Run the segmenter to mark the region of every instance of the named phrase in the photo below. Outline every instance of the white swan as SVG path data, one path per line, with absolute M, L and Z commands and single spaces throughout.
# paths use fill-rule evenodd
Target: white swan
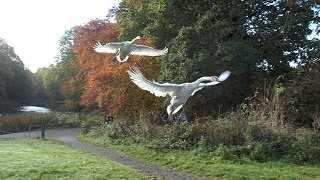
M 100 45 L 102 44 L 100 42 L 96 43 L 94 47 L 93 47 L 96 52 L 101 53 L 116 53 L 116 58 L 119 62 L 123 62 L 128 60 L 129 56 L 129 54 L 133 55 L 148 56 L 159 56 L 164 55 L 168 52 L 168 48 L 165 47 L 163 50 L 158 50 L 144 45 L 140 45 L 134 44 L 133 43 L 135 40 L 140 39 L 140 36 L 135 37 L 132 41 L 118 42 L 111 42 L 104 45 Z
M 193 95 L 198 91 L 207 86 L 216 85 L 226 80 L 230 75 L 230 71 L 226 71 L 222 73 L 219 77 L 215 76 L 208 76 L 202 77 L 193 82 L 189 83 L 177 84 L 165 83 L 161 84 L 154 81 L 149 80 L 144 77 L 139 69 L 135 68 L 128 70 L 129 75 L 132 81 L 139 87 L 144 90 L 146 90 L 158 97 L 160 96 L 164 97 L 169 94 L 171 97 L 170 105 L 167 108 L 168 117 L 169 121 L 173 121 L 173 114 L 177 113 L 185 104 L 189 98 L 189 97 Z M 187 120 L 186 116 L 183 111 L 181 114 L 181 119 Z

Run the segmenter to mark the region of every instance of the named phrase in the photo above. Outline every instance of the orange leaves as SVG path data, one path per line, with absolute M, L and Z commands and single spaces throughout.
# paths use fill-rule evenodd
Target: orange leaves
M 113 24 L 105 20 L 95 20 L 90 22 L 83 26 L 79 26 L 76 31 L 75 35 L 74 44 L 74 49 L 77 55 L 77 61 L 80 68 L 83 73 L 88 73 L 92 71 L 100 69 L 104 59 L 107 57 L 111 57 L 113 55 L 105 55 L 96 53 L 93 49 L 94 44 L 99 41 L 103 44 L 112 41 L 116 41 L 117 36 L 118 32 L 118 28 Z
M 117 115 L 121 112 L 132 114 L 138 113 L 139 111 L 154 107 L 155 97 L 148 93 L 143 91 L 133 84 L 129 78 L 127 72 L 129 69 L 129 64 L 132 66 L 143 66 L 143 71 L 152 78 L 156 78 L 160 69 L 158 58 L 148 57 L 130 56 L 129 63 L 125 62 L 124 63 L 114 62 L 110 61 L 116 54 L 103 54 L 95 52 L 93 49 L 94 44 L 99 41 L 103 44 L 110 42 L 117 42 L 117 38 L 119 31 L 116 25 L 102 20 L 94 20 L 85 25 L 77 27 L 74 40 L 74 47 L 80 72 L 79 77 L 84 81 L 84 87 L 81 99 L 81 104 L 86 106 L 93 105 L 97 105 L 102 109 L 107 110 L 107 113 L 111 115 Z M 136 42 L 138 44 L 144 44 L 149 45 L 152 43 L 145 39 L 143 39 Z

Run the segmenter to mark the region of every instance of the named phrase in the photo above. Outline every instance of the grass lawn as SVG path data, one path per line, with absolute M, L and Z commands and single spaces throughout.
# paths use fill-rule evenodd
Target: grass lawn
M 49 140 L 45 140 L 33 138 L 11 138 L 9 139 L 0 139 L 0 179 L 75 179 L 79 180 L 84 179 L 84 180 L 93 179 L 150 179 L 149 176 L 141 172 L 111 161 L 106 160 L 101 157 L 88 153 L 84 151 L 75 149 L 61 143 Z
M 112 149 L 124 152 L 135 157 L 178 170 L 187 172 L 204 178 L 205 179 L 257 179 L 320 179 L 320 166 L 287 164 L 283 162 L 273 162 L 263 163 L 253 162 L 249 160 L 237 163 L 229 161 L 224 161 L 212 154 L 198 150 L 190 151 L 180 151 L 176 150 L 164 152 L 160 151 L 156 151 L 145 147 L 133 144 L 129 145 L 113 145 L 98 139 L 93 139 L 81 137 L 81 140 L 102 146 L 105 146 Z

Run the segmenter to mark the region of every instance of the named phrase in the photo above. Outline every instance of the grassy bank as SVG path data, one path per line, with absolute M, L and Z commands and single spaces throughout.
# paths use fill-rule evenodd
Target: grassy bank
M 35 139 L 0 139 L 0 179 L 78 179 L 148 179 L 151 178 L 141 172 L 132 169 L 126 166 L 115 163 L 94 155 L 70 147 L 54 141 Z
M 141 145 L 124 143 L 126 144 L 116 144 L 109 142 L 102 138 L 95 138 L 81 137 L 81 140 L 87 142 L 119 151 L 125 152 L 125 153 L 143 160 L 149 161 L 154 163 L 181 171 L 187 172 L 207 179 L 223 178 L 224 179 L 320 179 L 320 165 L 298 165 L 281 161 L 272 161 L 261 163 L 247 159 L 243 159 L 238 161 L 228 161 L 223 158 L 223 148 L 214 152 L 209 152 L 201 149 L 187 150 L 170 150 L 166 151 L 151 149 Z M 220 151 L 220 154 L 216 153 Z

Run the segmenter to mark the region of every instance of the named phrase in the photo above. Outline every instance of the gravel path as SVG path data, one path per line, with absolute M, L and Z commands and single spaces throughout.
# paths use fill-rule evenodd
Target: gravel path
M 161 167 L 157 165 L 141 161 L 127 155 L 107 149 L 95 146 L 81 142 L 79 142 L 76 138 L 80 133 L 80 129 L 47 129 L 46 132 L 46 138 L 55 140 L 63 142 L 72 146 L 76 148 L 80 149 L 100 155 L 105 158 L 131 167 L 135 169 L 138 169 L 147 173 L 155 177 L 155 179 L 170 179 L 179 180 L 179 179 L 183 180 L 196 179 L 196 177 L 186 174 L 175 171 L 167 168 Z M 0 138 L 19 137 L 40 137 L 40 131 L 32 131 L 30 132 L 25 132 L 9 134 L 4 135 L 0 135 Z

